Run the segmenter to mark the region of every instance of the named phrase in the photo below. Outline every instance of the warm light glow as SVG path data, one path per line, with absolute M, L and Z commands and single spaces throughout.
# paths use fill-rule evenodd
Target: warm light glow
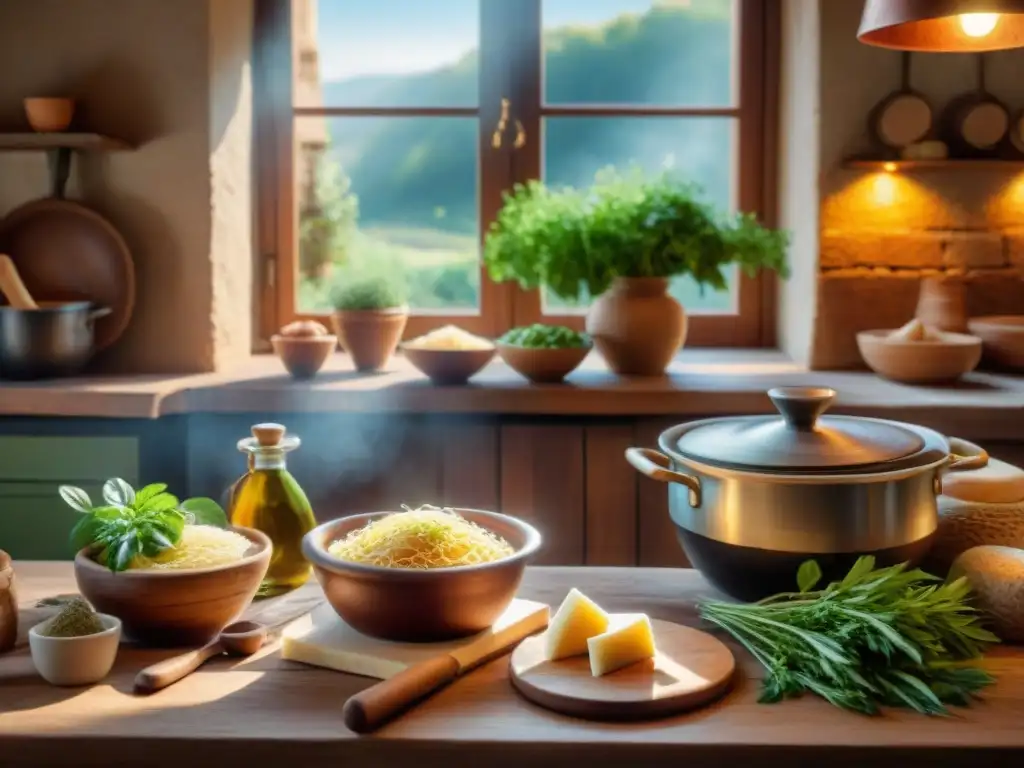
M 891 174 L 876 174 L 873 178 L 871 197 L 874 203 L 879 206 L 893 206 L 897 200 L 897 193 L 898 185 L 896 180 Z
M 995 13 L 968 13 L 959 15 L 960 25 L 964 33 L 970 37 L 981 38 L 990 34 L 995 28 L 999 19 L 999 14 Z
M 891 173 L 895 172 L 897 169 L 896 163 L 892 162 L 887 162 L 883 164 L 883 168 L 886 172 Z

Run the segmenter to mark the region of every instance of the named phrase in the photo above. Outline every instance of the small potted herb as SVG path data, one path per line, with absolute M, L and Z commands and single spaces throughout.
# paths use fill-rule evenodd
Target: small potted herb
M 592 342 L 588 336 L 565 326 L 538 324 L 511 329 L 497 341 L 498 354 L 511 368 L 535 383 L 551 383 L 560 381 L 579 366 L 592 349 Z
M 408 317 L 405 284 L 393 276 L 381 273 L 342 275 L 331 293 L 334 310 L 332 321 L 341 346 L 351 355 L 356 369 L 364 372 L 379 371 L 386 367 L 393 355 L 402 336 Z
M 484 263 L 491 277 L 498 281 L 515 280 L 524 289 L 546 288 L 569 302 L 596 296 L 588 312 L 586 329 L 614 372 L 625 375 L 657 375 L 663 372 L 686 338 L 686 315 L 677 301 L 668 294 L 669 279 L 687 274 L 703 288 L 727 289 L 726 268 L 736 264 L 749 275 L 766 268 L 786 275 L 787 234 L 761 226 L 752 215 L 722 215 L 700 199 L 698 190 L 666 173 L 650 177 L 638 171 L 621 175 L 611 170 L 600 173 L 591 189 L 550 188 L 537 181 L 515 187 L 489 231 L 484 248 Z

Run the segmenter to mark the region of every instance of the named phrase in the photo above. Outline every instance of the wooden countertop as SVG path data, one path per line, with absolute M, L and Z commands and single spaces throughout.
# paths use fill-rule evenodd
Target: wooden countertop
M 95 768 L 133 764 L 173 768 L 230 765 L 384 767 L 540 768 L 565 765 L 694 768 L 709 766 L 827 765 L 831 768 L 936 765 L 951 766 L 1008 764 L 1024 755 L 1024 649 L 998 648 L 986 662 L 999 680 L 982 702 L 942 719 L 895 710 L 875 719 L 844 712 L 811 697 L 774 705 L 757 704 L 759 666 L 734 645 L 740 667 L 734 689 L 719 703 L 683 716 L 648 724 L 612 725 L 578 721 L 546 712 L 520 699 L 507 681 L 507 656 L 483 666 L 371 737 L 356 737 L 343 727 L 340 713 L 347 696 L 369 684 L 370 680 L 281 661 L 271 647 L 251 661 L 215 661 L 181 683 L 151 697 L 134 697 L 128 692 L 135 672 L 169 652 L 123 648 L 112 675 L 102 684 L 86 689 L 55 689 L 37 677 L 25 647 L 0 659 L 0 765 Z M 657 618 L 695 625 L 694 600 L 708 590 L 697 572 L 671 569 L 530 568 L 520 594 L 556 604 L 576 585 L 613 611 L 642 610 Z M 19 562 L 15 568 L 23 604 L 75 589 L 70 564 Z
M 465 387 L 435 387 L 401 357 L 395 357 L 389 372 L 377 375 L 355 375 L 346 356 L 338 353 L 313 382 L 296 382 L 284 374 L 277 358 L 259 355 L 229 372 L 197 375 L 78 378 L 44 382 L 0 384 L 0 416 L 86 416 L 151 419 L 165 415 L 198 412 L 240 412 L 257 413 L 338 412 L 569 415 L 574 416 L 690 416 L 771 412 L 765 390 L 779 385 L 828 385 L 840 392 L 835 411 L 913 419 L 925 424 L 938 418 L 951 422 L 947 430 L 956 434 L 958 423 L 970 423 L 972 437 L 1017 437 L 1024 428 L 1024 377 L 977 373 L 952 387 L 912 387 L 885 381 L 868 372 L 809 372 L 775 350 L 693 350 L 684 350 L 664 378 L 620 379 L 610 373 L 595 353 L 561 385 L 532 385 L 496 359 Z

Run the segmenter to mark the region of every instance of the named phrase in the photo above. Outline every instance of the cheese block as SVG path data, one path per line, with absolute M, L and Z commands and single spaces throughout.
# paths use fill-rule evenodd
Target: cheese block
M 607 631 L 609 624 L 609 615 L 595 603 L 576 588 L 572 588 L 552 618 L 546 636 L 546 658 L 552 661 L 573 656 L 582 655 L 588 652 L 588 639 Z
M 604 633 L 590 638 L 587 640 L 592 675 L 596 677 L 605 675 L 643 660 L 653 658 L 656 652 L 652 628 L 649 618 L 643 614 L 613 616 L 611 628 Z
M 976 470 L 946 473 L 942 479 L 942 494 L 947 496 L 965 501 L 985 503 L 1015 503 L 1024 501 L 1024 470 L 1001 461 L 990 458 L 986 466 Z

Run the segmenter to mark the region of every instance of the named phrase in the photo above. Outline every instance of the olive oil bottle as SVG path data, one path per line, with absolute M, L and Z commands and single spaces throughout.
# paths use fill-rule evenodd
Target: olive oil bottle
M 304 536 L 316 523 L 310 504 L 304 492 L 286 467 L 286 454 L 300 446 L 299 437 L 287 435 L 285 427 L 278 424 L 258 424 L 252 427 L 252 437 L 239 440 L 238 449 L 249 456 L 249 472 L 230 488 L 229 514 L 232 525 L 255 528 L 267 534 L 274 546 L 268 570 L 258 592 L 259 596 L 273 596 L 296 588 L 307 582 L 312 568 L 302 554 L 301 543 Z

